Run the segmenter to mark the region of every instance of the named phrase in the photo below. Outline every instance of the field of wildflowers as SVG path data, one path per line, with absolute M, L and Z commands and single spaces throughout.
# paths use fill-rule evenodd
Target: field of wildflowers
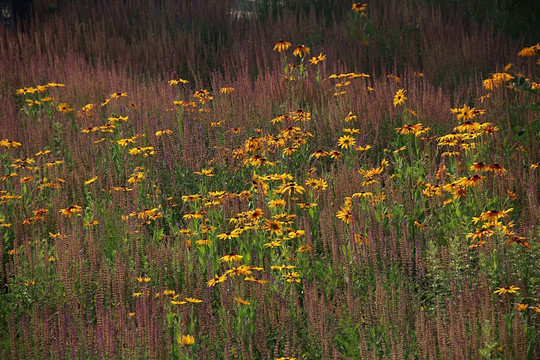
M 12 359 L 539 359 L 540 355 L 540 195 L 539 44 L 497 31 L 494 22 L 472 22 L 464 4 L 445 2 L 445 8 L 426 0 L 353 3 L 346 1 L 158 1 L 84 0 L 64 3 L 52 13 L 50 0 L 35 0 L 32 18 L 14 28 L 0 24 L 0 355 Z

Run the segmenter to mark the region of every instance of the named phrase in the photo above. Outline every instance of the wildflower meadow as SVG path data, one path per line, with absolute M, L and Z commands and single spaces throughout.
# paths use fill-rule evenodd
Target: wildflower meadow
M 357 3 L 325 0 L 185 1 L 101 0 L 58 1 L 33 0 L 31 12 L 22 20 L 6 6 L 0 21 L 0 353 L 4 359 L 486 359 L 540 359 L 540 35 L 533 22 L 534 2 L 518 4 L 419 0 Z

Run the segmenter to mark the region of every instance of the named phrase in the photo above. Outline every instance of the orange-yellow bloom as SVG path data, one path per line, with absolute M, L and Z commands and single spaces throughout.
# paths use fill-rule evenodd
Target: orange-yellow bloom
M 61 209 L 60 212 L 63 215 L 67 217 L 71 217 L 74 213 L 79 213 L 82 211 L 82 207 L 77 205 L 72 205 L 65 209 Z
M 401 105 L 405 103 L 405 102 L 408 98 L 405 96 L 405 92 L 408 91 L 404 89 L 400 89 L 396 92 L 393 103 L 394 107 L 398 106 L 396 105 Z
M 184 336 L 177 338 L 178 343 L 183 346 L 188 346 L 192 345 L 195 341 L 194 337 L 191 335 L 184 335 Z
M 310 53 L 310 48 L 309 48 L 304 45 L 300 45 L 293 51 L 293 55 L 295 56 L 302 57 Z
M 494 293 L 497 294 L 514 293 L 521 289 L 520 288 L 513 285 L 511 286 L 503 287 L 496 290 L 495 289 Z
M 281 39 L 276 44 L 273 49 L 273 51 L 274 51 L 278 50 L 276 51 L 280 52 L 284 50 L 287 50 L 291 45 L 292 44 L 288 42 Z

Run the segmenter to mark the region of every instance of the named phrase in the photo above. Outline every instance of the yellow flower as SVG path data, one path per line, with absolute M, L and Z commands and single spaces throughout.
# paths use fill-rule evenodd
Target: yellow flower
M 329 156 L 330 155 L 332 159 L 337 159 L 342 157 L 343 155 L 342 153 L 336 150 L 332 150 L 329 152 Z
M 518 52 L 517 55 L 521 57 L 532 57 L 536 55 L 536 50 L 539 50 L 540 48 L 540 43 L 534 46 L 526 47 L 525 47 Z
M 483 84 L 484 88 L 490 91 L 492 91 L 496 88 L 500 86 L 502 84 L 512 79 L 514 77 L 513 76 L 507 73 L 503 72 L 504 73 L 494 73 L 491 78 L 484 80 Z
M 238 297 L 235 297 L 235 300 L 239 303 L 243 305 L 250 305 L 250 302 L 246 300 L 244 300 Z
M 130 144 L 135 143 L 135 140 L 132 138 L 127 138 L 125 139 L 121 139 L 116 141 L 116 143 L 120 145 L 125 147 L 129 145 Z
M 219 283 L 224 282 L 227 278 L 227 276 L 225 275 L 219 276 L 216 274 L 214 278 L 210 280 L 206 283 L 208 287 L 210 287 L 214 286 Z
M 117 92 L 110 95 L 111 100 L 112 99 L 116 99 L 122 97 L 127 97 L 127 93 L 125 92 Z
M 274 199 L 269 202 L 269 206 L 270 208 L 283 207 L 286 205 L 286 201 L 283 199 Z
M 293 51 L 293 55 L 295 56 L 302 57 L 310 53 L 310 48 L 309 48 L 304 45 L 300 45 Z
M 0 146 L 8 148 L 12 148 L 10 147 L 16 148 L 21 146 L 21 143 L 18 143 L 18 142 L 6 139 L 0 141 Z
M 273 49 L 273 51 L 274 51 L 278 50 L 276 51 L 280 52 L 284 50 L 287 50 L 291 45 L 292 44 L 288 42 L 283 40 L 279 40 L 276 44 Z
M 226 240 L 234 238 L 238 238 L 239 236 L 239 235 L 238 231 L 233 230 L 233 231 L 228 232 L 217 235 L 217 238 L 221 240 Z
M 356 12 L 365 12 L 367 9 L 367 4 L 355 3 L 352 6 L 352 10 Z
M 520 288 L 513 285 L 511 286 L 503 287 L 496 290 L 495 289 L 494 293 L 497 294 L 514 293 L 518 291 L 516 290 L 520 290 Z
M 209 168 L 207 169 L 201 169 L 201 171 L 199 172 L 194 172 L 194 174 L 201 175 L 211 177 L 215 176 L 212 174 L 213 168 Z
M 296 250 L 299 252 L 302 252 L 311 251 L 311 247 L 309 244 L 307 245 L 302 246 Z
M 320 157 L 324 157 L 328 155 L 328 152 L 321 149 L 318 149 L 318 150 L 311 154 L 310 157 L 316 157 L 314 158 L 319 159 Z
M 114 124 L 116 122 L 121 120 L 122 121 L 127 122 L 129 116 L 118 116 L 114 117 L 108 117 L 109 123 L 110 124 Z
M 348 135 L 343 135 L 345 136 L 340 137 L 338 141 L 338 144 L 341 148 L 350 149 L 348 148 L 354 146 L 356 142 L 355 138 Z
M 352 113 L 352 111 L 350 111 L 345 119 L 345 122 L 348 122 L 357 120 L 357 116 Z
M 169 81 L 169 85 L 174 85 L 181 84 L 179 83 L 185 84 L 189 83 L 189 81 L 179 78 L 178 79 L 174 79 Z
M 355 150 L 360 151 L 366 151 L 372 148 L 372 146 L 368 145 L 364 146 L 366 147 L 359 146 L 355 148 Z
M 77 205 L 72 205 L 67 208 L 59 210 L 61 214 L 67 217 L 71 217 L 74 213 L 79 213 L 82 211 L 82 207 Z
M 91 184 L 97 180 L 98 178 L 98 176 L 96 176 L 84 182 L 85 185 L 87 185 Z
M 243 256 L 235 254 L 236 253 L 230 253 L 220 258 L 220 261 L 223 262 L 227 262 L 229 263 L 234 261 L 235 262 L 239 262 L 242 260 Z
M 405 96 L 405 92 L 408 91 L 404 89 L 400 89 L 396 92 L 393 103 L 394 107 L 398 106 L 396 105 L 401 105 L 405 103 L 405 102 L 408 98 Z
M 313 57 L 308 61 L 312 64 L 315 65 L 319 63 L 320 62 L 324 61 L 326 59 L 326 55 L 322 55 L 322 53 L 320 53 L 319 56 L 315 57 Z
M 172 300 L 169 302 L 173 305 L 183 305 L 188 303 L 185 301 L 178 301 Z
M 233 92 L 235 89 L 232 87 L 223 87 L 220 89 L 220 93 L 226 94 L 229 93 Z
M 166 129 L 158 131 L 154 134 L 158 137 L 159 137 L 165 134 L 171 134 L 172 132 L 172 130 Z
M 516 307 L 517 310 L 520 311 L 525 311 L 529 306 L 529 304 L 518 304 Z
M 412 133 L 416 135 L 420 132 L 422 131 L 423 124 L 419 123 L 414 125 L 409 125 L 407 124 L 399 128 L 395 128 L 396 132 L 403 135 L 406 134 Z
M 301 194 L 305 192 L 305 188 L 299 185 L 295 182 L 290 182 L 282 184 L 276 192 L 277 193 L 283 194 L 288 193 L 289 195 L 292 193 L 297 193 Z
M 352 128 L 345 128 L 342 130 L 346 133 L 351 134 L 351 135 L 357 133 L 355 134 L 360 134 L 360 129 Z
M 266 223 L 266 229 L 272 233 L 278 235 L 282 235 L 281 226 L 281 222 L 280 222 L 276 220 L 267 220 Z
M 183 346 L 188 346 L 192 345 L 195 341 L 194 337 L 191 335 L 184 335 L 184 336 L 177 338 L 178 343 Z
M 337 213 L 336 217 L 349 224 L 353 218 L 352 215 L 351 208 L 349 207 L 341 207 L 341 210 Z
M 66 113 L 73 111 L 73 109 L 71 109 L 69 105 L 65 103 L 60 103 L 62 104 L 58 105 L 57 109 L 59 112 Z

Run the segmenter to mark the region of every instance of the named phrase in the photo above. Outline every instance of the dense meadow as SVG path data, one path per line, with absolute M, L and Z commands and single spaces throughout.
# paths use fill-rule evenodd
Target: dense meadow
M 14 359 L 540 359 L 540 200 L 539 31 L 487 1 L 469 2 L 415 0 L 356 3 L 345 1 L 187 1 L 97 0 L 56 2 L 35 0 L 27 23 L 0 23 L 0 355 Z M 529 14 L 524 0 L 519 11 Z

